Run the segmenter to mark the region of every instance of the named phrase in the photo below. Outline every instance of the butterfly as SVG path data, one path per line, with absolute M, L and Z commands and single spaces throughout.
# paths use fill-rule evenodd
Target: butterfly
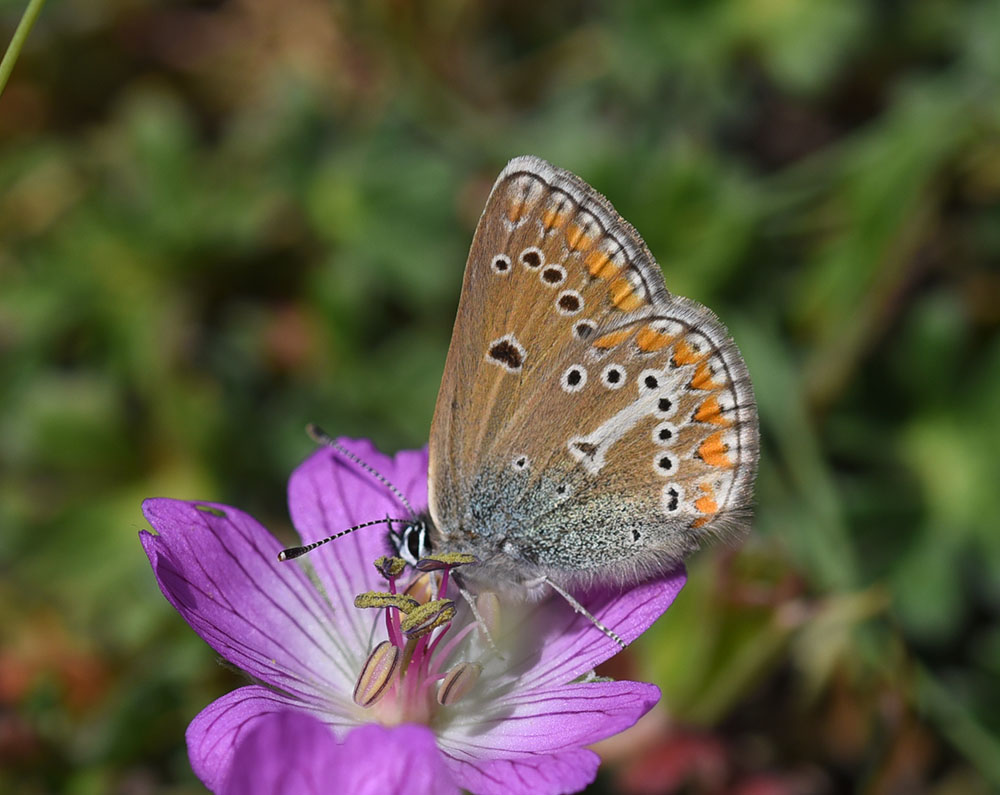
M 471 553 L 479 563 L 462 571 L 472 586 L 525 594 L 550 586 L 574 602 L 567 592 L 592 583 L 628 585 L 671 569 L 707 538 L 743 532 L 748 523 L 759 448 L 757 412 L 747 366 L 724 326 L 709 308 L 667 291 L 661 270 L 636 230 L 617 213 L 609 201 L 577 176 L 530 155 L 512 159 L 498 176 L 476 229 L 466 267 L 458 311 L 430 433 L 428 509 L 392 536 L 401 555 L 412 562 L 432 551 Z

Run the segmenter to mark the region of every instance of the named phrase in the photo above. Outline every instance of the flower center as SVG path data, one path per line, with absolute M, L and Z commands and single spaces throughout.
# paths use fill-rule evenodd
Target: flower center
M 458 610 L 455 601 L 446 597 L 451 569 L 476 562 L 472 556 L 448 554 L 427 557 L 416 563 L 418 574 L 400 592 L 398 582 L 405 569 L 405 563 L 401 558 L 379 557 L 374 566 L 388 582 L 388 590 L 363 593 L 354 598 L 356 608 L 384 610 L 387 638 L 375 647 L 363 665 L 353 695 L 356 705 L 373 710 L 377 720 L 388 725 L 410 722 L 431 723 L 437 713 L 457 703 L 474 690 L 483 669 L 479 662 L 464 660 L 449 663 L 474 630 L 491 632 L 497 620 L 499 602 L 493 593 L 482 593 L 476 599 L 476 612 L 484 627 L 472 619 L 459 628 L 452 626 Z

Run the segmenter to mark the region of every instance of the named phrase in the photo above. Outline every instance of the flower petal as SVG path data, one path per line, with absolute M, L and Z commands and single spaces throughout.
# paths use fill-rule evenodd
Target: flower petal
M 348 763 L 331 730 L 318 719 L 298 710 L 287 709 L 277 712 L 260 715 L 235 748 L 222 791 L 223 795 L 328 795 L 342 767 Z
M 425 726 L 407 725 L 389 728 L 376 724 L 367 724 L 352 731 L 347 737 L 342 747 L 345 763 L 338 772 L 335 785 L 328 791 L 356 795 L 380 795 L 405 792 L 409 795 L 458 794 L 458 789 L 436 745 L 433 732 Z
M 220 791 L 230 772 L 237 746 L 254 728 L 271 714 L 285 711 L 299 706 L 298 702 L 260 686 L 254 685 L 240 688 L 218 699 L 199 713 L 189 725 L 186 734 L 189 758 L 194 772 L 208 788 L 214 792 Z
M 659 688 L 650 684 L 626 681 L 578 683 L 554 687 L 514 691 L 496 700 L 472 701 L 439 732 L 439 745 L 452 756 L 465 761 L 521 758 L 573 750 L 591 744 L 628 728 L 657 703 L 660 697 Z
M 263 681 L 318 704 L 341 705 L 347 714 L 353 713 L 350 696 L 365 650 L 348 648 L 338 636 L 332 609 L 299 567 L 282 564 L 276 558 L 281 545 L 256 520 L 231 507 L 154 498 L 143 503 L 144 514 L 159 534 L 139 533 L 163 594 L 200 636 L 229 661 Z
M 555 594 L 535 607 L 513 630 L 519 635 L 509 645 L 522 650 L 513 654 L 508 662 L 505 680 L 517 680 L 519 688 L 542 687 L 567 683 L 588 672 L 621 650 L 616 643 L 606 636 L 585 617 L 575 612 L 562 598 Z M 575 597 L 604 625 L 615 632 L 627 643 L 631 643 L 655 622 L 671 604 L 687 580 L 685 572 L 681 566 L 675 571 L 624 591 L 610 587 L 599 587 Z M 523 642 L 525 638 L 534 639 L 529 645 Z M 500 639 L 502 649 L 509 646 Z
M 349 795 L 380 795 L 403 792 L 412 795 L 457 794 L 458 790 L 435 743 L 433 732 L 423 726 L 405 725 L 390 729 L 377 724 L 367 724 L 352 731 L 343 744 L 338 745 L 331 730 L 321 720 L 301 711 L 288 709 L 275 713 L 260 715 L 235 749 L 222 792 L 227 795 L 323 795 L 333 792 Z
M 464 789 L 479 795 L 554 795 L 558 793 L 572 793 L 581 791 L 595 779 L 600 760 L 598 754 L 584 748 L 562 753 L 517 760 L 498 760 L 474 763 L 448 757 L 448 763 L 453 779 Z
M 388 517 L 410 519 L 409 513 L 388 488 L 371 474 L 333 450 L 323 447 L 298 467 L 290 478 L 288 499 L 292 520 L 304 543 L 311 543 L 363 522 Z M 356 609 L 353 605 L 355 595 L 370 590 L 381 590 L 385 583 L 372 565 L 376 558 L 389 552 L 386 526 L 371 526 L 342 537 L 311 553 L 309 558 L 338 616 L 347 641 L 363 653 L 372 645 L 372 628 L 378 617 L 371 612 Z M 417 511 L 427 504 L 427 450 L 399 452 L 395 457 L 385 456 L 364 440 L 337 439 L 339 443 L 375 469 L 402 491 Z

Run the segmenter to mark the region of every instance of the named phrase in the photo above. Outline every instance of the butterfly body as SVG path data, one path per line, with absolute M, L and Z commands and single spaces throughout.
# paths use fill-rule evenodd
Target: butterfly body
M 724 327 L 708 308 L 668 292 L 659 267 L 637 233 L 599 193 L 575 176 L 532 156 L 513 159 L 497 179 L 478 226 L 468 260 L 456 322 L 431 430 L 427 535 L 433 549 L 471 553 L 481 561 L 465 577 L 494 589 L 529 593 L 544 579 L 569 587 L 595 582 L 629 584 L 671 568 L 709 536 L 739 532 L 746 526 L 758 454 L 757 414 L 746 366 Z

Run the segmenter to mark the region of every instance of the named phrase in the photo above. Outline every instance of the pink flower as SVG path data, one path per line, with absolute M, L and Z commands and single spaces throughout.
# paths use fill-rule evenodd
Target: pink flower
M 373 561 L 391 553 L 384 528 L 363 529 L 319 549 L 309 559 L 314 579 L 298 564 L 277 562 L 281 544 L 251 517 L 231 507 L 155 498 L 144 503 L 144 513 L 158 534 L 140 534 L 163 594 L 204 640 L 226 659 L 258 681 L 219 698 L 193 720 L 186 734 L 193 770 L 217 793 L 274 775 L 277 767 L 336 792 L 425 791 L 416 782 L 433 782 L 426 791 L 445 792 L 461 787 L 480 794 L 578 792 L 594 779 L 600 759 L 585 746 L 628 728 L 657 702 L 660 692 L 651 684 L 588 680 L 588 673 L 619 650 L 616 644 L 559 598 L 527 606 L 514 622 L 504 605 L 497 640 L 503 656 L 492 653 L 460 600 L 442 625 L 422 637 L 412 636 L 408 658 L 397 610 L 364 610 L 354 606 L 356 595 L 387 588 Z M 289 486 L 290 513 L 304 544 L 363 521 L 401 514 L 396 500 L 375 480 L 328 449 L 318 450 L 293 473 Z M 627 590 L 599 589 L 576 596 L 602 623 L 630 643 L 667 609 L 684 583 L 683 570 Z M 340 441 L 397 485 L 415 505 L 426 504 L 427 452 L 410 450 L 391 458 L 378 453 L 368 442 Z M 370 703 L 354 693 L 367 660 L 384 640 L 380 660 L 397 665 L 381 699 Z M 435 696 L 446 671 L 464 677 L 443 699 Z M 361 779 L 346 761 L 370 771 Z M 377 775 L 377 789 L 364 788 Z

